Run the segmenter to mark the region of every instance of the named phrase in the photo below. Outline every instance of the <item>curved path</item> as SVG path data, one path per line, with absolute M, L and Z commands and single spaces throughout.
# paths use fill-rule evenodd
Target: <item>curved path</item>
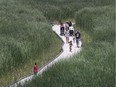
M 64 43 L 62 47 L 63 50 L 58 57 L 57 57 L 51 62 L 44 67 L 37 73 L 39 75 L 43 73 L 41 72 L 43 72 L 50 67 L 55 63 L 62 60 L 62 59 L 66 59 L 70 57 L 71 56 L 72 56 L 76 53 L 80 52 L 81 48 L 77 48 L 76 42 L 75 44 L 73 41 L 73 37 L 69 37 L 69 41 L 72 40 L 73 44 L 72 48 L 72 52 L 69 52 L 69 44 L 66 43 L 66 40 L 64 36 L 60 36 L 60 25 L 54 25 L 52 28 L 53 31 L 62 39 Z M 26 83 L 24 82 L 31 81 L 33 77 L 33 75 L 32 75 L 28 77 L 27 77 L 23 79 L 22 79 L 16 83 L 10 86 L 11 87 L 17 87 L 17 84 L 21 84 L 22 85 Z

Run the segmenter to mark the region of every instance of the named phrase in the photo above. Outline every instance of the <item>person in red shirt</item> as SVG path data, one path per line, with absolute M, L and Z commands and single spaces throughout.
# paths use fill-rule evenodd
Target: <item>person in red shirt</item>
M 36 63 L 35 64 L 33 68 L 34 75 L 37 75 L 38 69 L 38 67 Z

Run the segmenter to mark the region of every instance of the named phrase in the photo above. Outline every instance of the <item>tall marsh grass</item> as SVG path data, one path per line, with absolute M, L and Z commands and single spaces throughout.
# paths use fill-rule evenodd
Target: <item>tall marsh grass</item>
M 88 46 L 82 48 L 83 50 L 78 54 L 68 60 L 63 61 L 56 64 L 43 73 L 42 77 L 38 77 L 38 78 L 33 80 L 32 82 L 28 83 L 23 86 L 17 86 L 20 87 L 115 87 L 115 46 L 114 48 L 115 34 L 114 21 L 115 21 L 114 17 L 115 13 L 114 12 L 114 8 L 110 6 L 106 6 L 108 7 L 89 8 L 85 8 L 78 12 L 77 12 L 75 20 L 78 27 L 85 32 L 91 37 L 91 42 L 89 42 Z
M 115 12 L 114 7 L 110 6 L 106 6 L 104 7 L 88 8 L 84 8 L 84 9 L 77 12 L 76 15 L 76 22 L 79 27 L 90 34 L 91 34 L 93 39 L 96 40 L 102 41 L 106 41 L 108 40 L 110 42 L 114 42 L 115 40 L 114 41 L 115 37 L 114 38 L 115 34 L 115 23 L 114 25 L 115 21 L 115 14 L 114 16 Z
M 5 86 L 9 83 L 14 81 L 30 73 L 32 73 L 32 67 L 35 61 L 40 67 L 49 61 L 53 56 L 57 54 L 60 49 L 60 47 L 61 41 L 50 31 L 51 27 L 48 23 L 48 21 L 59 20 L 70 18 L 74 17 L 76 11 L 79 11 L 79 10 L 84 8 L 84 11 L 83 10 L 81 10 L 76 17 L 77 25 L 86 32 L 87 28 L 88 32 L 92 38 L 92 41 L 96 41 L 94 43 L 90 43 L 90 47 L 92 45 L 96 47 L 98 46 L 93 44 L 103 44 L 104 42 L 108 42 L 106 46 L 111 47 L 110 44 L 113 43 L 114 37 L 114 31 L 112 26 L 113 26 L 114 16 L 109 16 L 114 14 L 112 12 L 112 8 L 106 7 L 99 8 L 101 9 L 95 8 L 88 8 L 88 9 L 93 12 L 89 12 L 85 7 L 93 7 L 109 5 L 115 5 L 115 1 L 113 0 L 80 0 L 9 0 L 0 0 L 0 86 Z M 86 78 L 86 72 L 94 71 L 94 69 L 87 71 L 90 68 L 85 68 L 86 65 L 82 65 L 87 61 L 83 58 L 87 57 L 82 55 L 80 58 L 78 58 L 73 67 L 73 64 L 74 60 L 71 65 L 68 61 L 65 65 L 63 69 L 64 71 L 60 72 L 62 68 L 61 66 L 59 72 L 51 71 L 47 75 L 51 76 L 51 77 L 47 78 L 46 77 L 39 78 L 42 83 L 38 85 L 45 87 L 43 86 L 54 87 L 66 87 L 72 87 L 76 85 L 76 87 L 78 87 L 78 85 L 83 86 L 83 87 L 88 85 L 88 80 L 83 77 L 83 72 Z M 95 84 L 97 84 L 102 81 L 95 77 L 96 76 L 96 72 L 92 72 L 88 74 L 90 75 L 88 76 L 92 78 L 90 74 L 94 74 L 93 78 L 95 78 L 99 82 Z M 54 75 L 58 73 L 61 73 L 61 77 L 55 78 L 57 77 L 53 77 L 52 78 L 52 74 Z M 67 74 L 65 76 L 65 71 L 72 70 Z M 77 76 L 83 79 L 81 79 L 73 78 Z M 76 70 L 75 68 L 76 64 L 79 64 L 77 68 Z M 87 51 L 83 52 L 84 53 L 89 52 L 88 50 L 92 49 L 88 49 Z M 108 83 L 109 87 L 113 83 Z M 103 86 L 107 87 L 104 82 Z M 111 34 L 109 35 L 111 36 L 107 36 L 107 33 Z M 95 14 L 95 9 L 98 14 Z M 72 68 L 68 69 L 69 65 Z M 80 72 L 75 71 L 80 69 Z M 100 73 L 97 77 L 101 76 L 101 74 Z M 80 25 L 83 23 L 84 27 Z M 83 85 L 83 81 L 85 81 L 85 84 Z M 100 13 L 101 14 L 100 17 L 98 17 Z M 44 84 L 44 81 L 46 81 L 46 84 Z M 77 80 L 79 84 L 76 84 Z M 52 84 L 53 81 L 56 84 Z M 103 21 L 108 21 L 106 25 L 106 22 Z M 92 87 L 91 85 L 87 87 Z M 35 86 L 36 87 L 36 83 L 33 87 Z M 101 87 L 98 84 L 97 86 Z M 86 13 L 84 16 L 84 12 Z M 82 18 L 81 16 L 80 14 L 82 14 Z M 95 57 L 97 58 L 99 55 Z M 63 80 L 61 80 L 62 78 L 63 76 Z M 111 70 L 111 68 L 108 69 Z M 102 78 L 105 79 L 105 77 Z M 90 18 L 92 17 L 93 19 Z M 99 34 L 101 35 L 96 35 Z M 112 58 L 111 61 L 113 60 Z M 108 64 L 110 63 L 105 63 Z M 67 66 L 66 70 L 65 69 Z M 58 84 L 56 83 L 59 82 Z
M 60 20 L 68 18 L 74 18 L 75 12 L 85 7 L 92 7 L 101 6 L 110 5 L 114 5 L 115 7 L 115 1 L 113 0 L 95 0 L 97 1 L 93 0 L 21 0 L 21 2 L 25 4 L 26 6 L 26 4 L 34 8 L 38 9 L 43 12 L 44 16 L 49 20 L 51 21 L 56 20 Z
M 38 66 L 41 67 L 45 64 L 51 59 L 59 52 L 60 48 L 61 41 L 57 37 L 52 31 L 51 29 L 52 29 L 51 25 L 48 23 L 42 12 L 37 9 L 33 8 L 29 6 L 26 6 L 22 4 L 16 0 L 10 0 L 12 1 L 4 0 L 6 1 L 2 0 L 4 1 L 0 1 L 0 87 L 2 87 L 8 85 L 8 84 L 17 80 L 25 76 L 26 75 L 32 74 L 32 69 L 35 61 L 36 63 L 37 61 Z

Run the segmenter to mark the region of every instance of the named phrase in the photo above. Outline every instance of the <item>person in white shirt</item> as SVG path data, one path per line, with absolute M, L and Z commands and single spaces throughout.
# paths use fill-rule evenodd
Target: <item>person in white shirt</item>
M 68 28 L 70 29 L 69 30 L 70 36 L 73 36 L 74 30 L 73 26 L 72 26 Z

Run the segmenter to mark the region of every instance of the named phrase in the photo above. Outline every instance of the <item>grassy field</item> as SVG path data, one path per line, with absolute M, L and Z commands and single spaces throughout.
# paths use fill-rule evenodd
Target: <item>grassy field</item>
M 38 66 L 41 67 L 54 57 L 54 56 L 58 54 L 61 48 L 60 47 L 61 43 L 62 43 L 60 39 L 53 33 L 51 29 L 52 29 L 51 25 L 47 22 L 47 20 L 44 16 L 42 12 L 37 9 L 33 8 L 30 6 L 26 6 L 22 4 L 17 0 L 0 0 L 0 87 L 6 86 L 8 84 L 16 80 L 32 73 L 32 69 L 35 62 L 37 62 Z
M 114 22 L 114 16 L 111 16 L 110 17 L 110 13 L 112 13 L 111 15 L 114 15 L 112 7 L 115 3 L 115 1 L 113 0 L 79 0 L 24 0 L 0 0 L 0 55 L 0 87 L 5 86 L 10 83 L 22 77 L 31 73 L 32 73 L 32 69 L 33 65 L 36 61 L 39 66 L 40 67 L 45 64 L 54 56 L 59 53 L 61 42 L 54 33 L 52 33 L 50 24 L 47 22 L 51 21 L 50 22 L 54 20 L 65 20 L 68 18 L 74 18 L 75 14 L 76 13 L 76 22 L 78 27 L 80 27 L 82 34 L 82 39 L 85 45 L 84 52 L 81 52 L 81 54 L 77 56 L 75 56 L 74 60 L 69 60 L 63 63 L 59 64 L 53 67 L 57 67 L 58 67 L 63 64 L 63 67 L 59 67 L 58 74 L 56 68 L 53 69 L 53 71 L 49 71 L 41 78 L 37 81 L 40 86 L 43 87 L 66 87 L 64 86 L 71 87 L 78 87 L 77 84 L 75 85 L 77 78 L 74 79 L 75 84 L 71 78 L 76 77 L 75 75 L 81 75 L 83 79 L 77 79 L 79 80 L 81 86 L 84 87 L 83 80 L 86 81 L 85 77 L 83 77 L 84 73 L 88 73 L 90 77 L 91 75 L 90 74 L 94 74 L 98 71 L 94 72 L 93 71 L 94 67 L 88 71 L 84 70 L 89 68 L 85 68 L 84 62 L 88 61 L 88 60 L 84 58 L 90 53 L 98 49 L 96 52 L 99 52 L 99 48 L 96 46 L 110 47 L 107 49 L 111 49 L 107 52 L 109 56 L 109 51 L 112 55 L 114 51 L 112 44 L 113 46 L 114 32 L 113 24 Z M 102 65 L 105 67 L 105 65 L 107 65 L 110 72 L 111 66 L 109 62 L 115 62 L 113 61 L 105 60 L 109 63 L 104 62 Z M 64 75 L 67 68 L 69 73 L 65 75 Z M 77 72 L 74 67 L 77 63 Z M 94 63 L 88 63 L 92 66 L 93 66 Z M 69 83 L 69 80 L 72 81 L 69 85 L 66 83 Z M 62 75 L 58 77 L 54 74 Z M 33 85 L 29 86 L 34 87 L 33 83 L 29 83 Z M 81 14 L 83 14 L 86 13 L 86 15 L 82 15 L 82 17 L 81 18 Z M 96 78 L 99 84 L 100 80 Z M 107 37 L 107 32 L 110 36 Z M 95 11 L 99 14 L 96 14 L 94 10 L 97 10 Z M 96 35 L 100 33 L 100 34 L 101 35 L 97 36 Z M 68 77 L 70 76 L 69 75 L 73 74 L 73 76 Z M 55 80 L 54 84 L 51 83 Z M 87 87 L 86 85 L 88 85 L 86 82 L 85 87 Z M 100 6 L 106 6 L 101 8 Z M 90 60 L 92 61 L 92 59 L 90 56 Z M 99 59 L 96 59 L 98 63 Z M 71 65 L 69 69 L 68 70 L 69 65 Z M 41 83 L 40 85 L 38 81 L 40 81 Z M 104 49 L 107 51 L 106 48 L 102 48 Z M 81 71 L 87 71 L 85 72 L 81 73 L 83 72 Z M 36 84 L 35 84 L 35 87 L 38 85 Z M 90 8 L 90 7 L 94 7 L 95 8 Z M 113 57 L 110 59 L 113 60 Z M 91 22 L 90 20 L 92 20 L 92 24 Z M 99 57 L 101 55 L 97 55 Z M 63 86 L 63 82 L 64 80 L 64 84 Z M 84 7 L 89 7 L 87 8 Z M 93 55 L 95 54 L 94 52 Z M 66 69 L 64 68 L 67 67 Z
M 115 1 L 113 0 L 104 0 L 106 1 L 102 0 L 95 0 L 97 1 L 93 0 L 20 0 L 21 3 L 25 5 L 30 6 L 33 8 L 35 8 L 43 12 L 44 16 L 50 21 L 56 20 L 60 20 L 70 18 L 74 18 L 75 12 L 85 7 L 93 7 L 100 6 L 111 5 L 115 5 Z
M 92 7 L 84 8 L 78 11 L 75 16 L 76 26 L 77 24 L 77 29 L 80 28 L 80 29 L 83 33 L 84 34 L 86 32 L 85 36 L 82 36 L 83 40 L 85 40 L 87 35 L 91 39 L 88 39 L 89 44 L 82 48 L 82 49 L 81 53 L 76 55 L 68 60 L 63 61 L 56 64 L 43 73 L 42 77 L 39 77 L 35 79 L 31 82 L 26 84 L 23 86 L 18 86 L 21 87 L 115 87 L 115 25 L 115 10 L 113 6 L 102 6 L 98 7 Z

